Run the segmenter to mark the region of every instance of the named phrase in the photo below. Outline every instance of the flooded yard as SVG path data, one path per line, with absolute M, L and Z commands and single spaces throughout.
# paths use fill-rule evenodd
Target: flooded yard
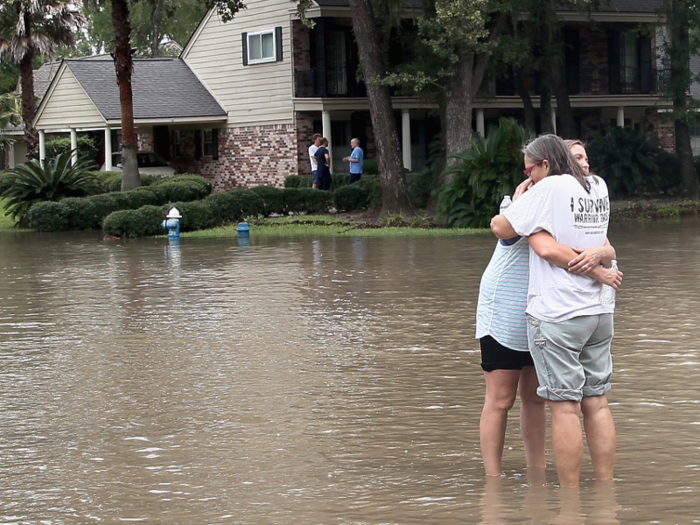
M 626 281 L 617 301 L 613 388 L 609 396 L 618 432 L 618 458 L 614 485 L 596 484 L 586 455 L 580 492 L 559 491 L 549 444 L 546 477 L 527 476 L 516 414 L 511 417 L 504 457 L 505 479 L 485 481 L 480 456 L 478 429 L 484 386 L 474 328 L 478 282 L 496 243 L 492 236 L 417 238 L 272 238 L 240 245 L 238 239 L 182 239 L 180 246 L 170 246 L 165 238 L 107 242 L 97 233 L 0 233 L 0 523 L 35 524 L 121 523 L 188 524 L 450 524 L 553 523 L 578 524 L 700 523 L 700 220 L 676 222 L 625 222 L 609 231 Z

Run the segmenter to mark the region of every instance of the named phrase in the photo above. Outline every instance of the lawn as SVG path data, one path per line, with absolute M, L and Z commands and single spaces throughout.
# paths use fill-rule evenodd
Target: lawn
M 301 236 L 305 235 L 383 237 L 423 237 L 472 235 L 479 233 L 485 233 L 483 229 L 455 229 L 385 226 L 381 227 L 372 227 L 365 223 L 354 221 L 342 216 L 328 215 L 300 215 L 288 217 L 282 217 L 263 219 L 250 224 L 250 237 L 293 236 Z M 238 235 L 236 224 L 212 229 L 182 233 L 181 237 L 229 237 Z

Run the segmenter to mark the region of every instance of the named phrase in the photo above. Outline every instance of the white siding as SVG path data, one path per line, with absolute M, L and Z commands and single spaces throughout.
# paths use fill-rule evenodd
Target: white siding
M 46 95 L 51 95 L 36 125 L 37 129 L 63 129 L 69 127 L 100 127 L 105 125 L 104 119 L 70 70 L 66 66 L 53 92 Z
M 293 107 L 292 103 L 293 85 L 289 9 L 294 6 L 287 0 L 247 1 L 247 9 L 239 12 L 233 20 L 224 24 L 217 15 L 213 14 L 187 52 L 183 57 L 187 64 L 222 105 L 229 115 L 228 125 L 234 127 L 271 124 L 288 124 L 293 122 Z M 271 62 L 244 66 L 242 62 L 242 33 L 273 29 L 278 26 L 282 26 L 283 60 L 279 62 Z

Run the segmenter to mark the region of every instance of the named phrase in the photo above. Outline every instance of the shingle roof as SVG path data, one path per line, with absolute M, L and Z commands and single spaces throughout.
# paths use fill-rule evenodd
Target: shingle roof
M 137 59 L 133 61 L 134 67 L 132 79 L 134 118 L 138 120 L 147 119 L 227 116 L 226 112 L 181 59 Z M 119 120 L 121 116 L 119 93 L 113 61 L 109 59 L 105 60 L 72 60 L 65 60 L 68 67 L 106 120 Z

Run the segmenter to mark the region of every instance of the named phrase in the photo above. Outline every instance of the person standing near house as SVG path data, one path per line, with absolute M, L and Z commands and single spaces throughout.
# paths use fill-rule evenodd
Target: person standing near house
M 319 147 L 322 135 L 317 133 L 312 136 L 312 144 L 309 146 L 308 151 L 311 166 L 312 178 L 312 188 L 318 188 L 318 166 L 316 161 L 315 154 Z
M 351 146 L 353 149 L 351 155 L 343 158 L 343 161 L 349 162 L 350 177 L 349 184 L 359 181 L 363 172 L 363 165 L 364 155 L 363 151 L 360 147 L 360 140 L 354 137 L 351 141 Z
M 329 142 L 324 136 L 320 140 L 320 145 L 314 155 L 317 166 L 317 173 L 318 183 L 317 188 L 321 190 L 329 190 L 331 185 L 330 160 L 329 150 L 327 148 Z

